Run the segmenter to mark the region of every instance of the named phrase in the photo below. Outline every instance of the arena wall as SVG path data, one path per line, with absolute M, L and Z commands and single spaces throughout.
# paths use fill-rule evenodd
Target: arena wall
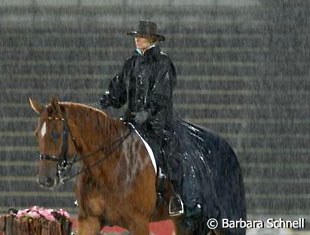
M 214 130 L 224 136 L 233 147 L 238 155 L 243 170 L 246 189 L 248 214 L 250 218 L 277 216 L 292 218 L 303 216 L 308 218 L 310 209 L 309 186 L 310 168 L 309 157 L 310 153 L 309 86 L 309 5 L 307 1 L 240 1 L 232 6 L 226 1 L 199 1 L 189 7 L 187 1 L 155 1 L 142 3 L 134 1 L 104 1 L 68 0 L 57 1 L 12 0 L 0 2 L 0 105 L 1 109 L 0 116 L 0 210 L 4 211 L 11 207 L 23 208 L 36 204 L 48 207 L 62 207 L 75 213 L 72 183 L 63 186 L 54 192 L 46 191 L 37 185 L 35 177 L 38 152 L 33 132 L 37 118 L 28 106 L 28 97 L 34 97 L 47 104 L 51 95 L 56 95 L 62 100 L 80 102 L 96 106 L 109 81 L 121 68 L 123 62 L 133 51 L 133 42 L 125 34 L 135 27 L 141 18 L 157 21 L 160 31 L 168 37 L 161 47 L 175 63 L 178 76 L 178 86 L 175 92 L 176 109 L 180 116 L 187 120 Z

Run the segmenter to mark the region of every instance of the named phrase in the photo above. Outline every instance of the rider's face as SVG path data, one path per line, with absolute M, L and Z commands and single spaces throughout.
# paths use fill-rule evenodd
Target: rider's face
M 150 38 L 144 37 L 135 37 L 135 40 L 136 48 L 141 50 L 144 51 L 148 48 L 150 47 L 151 43 L 151 42 Z

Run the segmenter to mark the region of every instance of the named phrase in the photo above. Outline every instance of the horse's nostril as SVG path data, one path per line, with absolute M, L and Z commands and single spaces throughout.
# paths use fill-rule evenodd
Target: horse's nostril
M 54 184 L 54 180 L 52 178 L 48 177 L 47 176 L 46 183 L 47 186 L 52 186 Z

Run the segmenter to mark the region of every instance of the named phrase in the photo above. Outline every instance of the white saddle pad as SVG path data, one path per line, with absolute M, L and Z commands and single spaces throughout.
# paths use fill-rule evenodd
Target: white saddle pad
M 139 137 L 140 137 L 146 148 L 148 152 L 148 154 L 151 160 L 152 164 L 154 168 L 155 173 L 157 176 L 157 166 L 155 158 L 153 151 L 150 146 L 143 138 L 140 134 L 131 123 L 129 123 L 135 131 Z

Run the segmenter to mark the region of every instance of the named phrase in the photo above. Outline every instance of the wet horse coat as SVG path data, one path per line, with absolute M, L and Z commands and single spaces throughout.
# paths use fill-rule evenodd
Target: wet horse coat
M 61 173 L 59 165 L 65 141 L 64 129 L 68 129 L 67 137 L 66 158 L 73 163 L 75 154 L 79 156 L 77 160 L 82 165 L 82 170 L 77 179 L 75 192 L 79 205 L 79 235 L 96 235 L 103 225 L 114 224 L 125 228 L 135 235 L 144 235 L 149 234 L 148 222 L 169 219 L 166 202 L 156 204 L 156 175 L 145 146 L 138 135 L 122 122 L 108 116 L 101 111 L 82 104 L 62 102 L 58 103 L 57 99 L 52 99 L 51 104 L 44 107 L 34 100 L 30 101 L 32 107 L 40 116 L 36 133 L 42 158 L 39 162 L 39 173 L 38 180 L 41 185 L 51 188 L 59 184 Z M 212 217 L 218 219 L 224 218 L 233 219 L 245 218 L 245 205 L 242 178 L 237 159 L 228 144 L 219 137 L 204 130 L 182 121 L 178 121 L 179 132 L 186 143 L 181 150 L 186 156 L 182 161 L 183 165 L 194 163 L 196 176 L 203 185 L 199 185 L 202 199 L 204 203 L 204 218 L 198 221 L 199 226 L 191 231 L 184 228 L 180 225 L 182 217 L 174 218 L 177 235 L 206 234 L 209 230 L 205 225 L 207 219 Z M 231 230 L 222 234 L 244 234 L 243 230 Z M 204 156 L 204 149 L 208 152 L 209 156 Z

